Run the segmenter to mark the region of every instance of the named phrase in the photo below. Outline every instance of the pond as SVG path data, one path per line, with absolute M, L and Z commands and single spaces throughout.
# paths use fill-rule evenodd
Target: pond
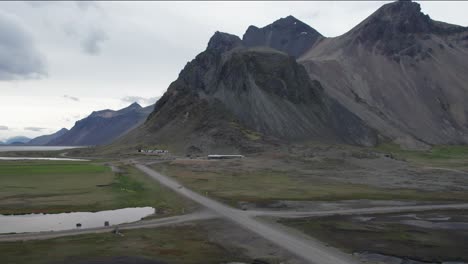
M 119 224 L 135 222 L 155 213 L 155 208 L 149 207 L 140 207 L 136 208 L 128 208 L 95 212 L 78 212 L 54 214 L 38 214 L 16 215 L 0 215 L 0 233 L 20 233 L 31 232 L 54 231 L 69 230 L 79 228 L 92 228 L 105 226 L 105 222 L 108 222 L 110 226 Z M 76 226 L 80 223 L 80 227 Z
M 44 157 L 43 157 L 0 157 L 0 160 L 12 161 L 17 160 L 42 160 L 59 161 L 91 161 L 89 160 L 83 159 L 65 158 Z
M 78 148 L 83 148 L 83 146 L 0 146 L 0 152 L 19 151 L 54 151 L 71 149 Z

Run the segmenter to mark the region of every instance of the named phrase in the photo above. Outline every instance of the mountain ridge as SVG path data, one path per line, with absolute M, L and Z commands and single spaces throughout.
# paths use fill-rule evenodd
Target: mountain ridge
M 56 132 L 51 134 L 39 136 L 32 139 L 28 142 L 26 143 L 29 145 L 46 145 L 51 141 L 63 135 L 69 131 L 68 129 L 64 128 L 62 128 Z
M 464 73 L 468 72 L 468 28 L 432 20 L 428 15 L 422 13 L 419 3 L 401 1 L 384 5 L 352 29 L 340 36 L 332 38 L 323 37 L 310 43 L 311 47 L 297 59 L 306 69 L 310 77 L 321 82 L 326 93 L 350 110 L 383 135 L 404 147 L 411 148 L 425 148 L 433 144 L 468 144 L 467 116 L 468 110 L 463 103 L 468 97 L 467 77 Z
M 133 103 L 127 107 L 117 110 L 113 110 L 107 109 L 98 111 L 94 111 L 87 117 L 76 122 L 74 126 L 69 131 L 47 143 L 47 145 L 68 145 L 72 146 L 103 145 L 108 144 L 127 133 L 131 130 L 142 124 L 146 119 L 153 109 L 154 105 L 143 108 L 138 103 Z
M 342 107 L 335 101 L 324 96 L 320 82 L 310 80 L 303 66 L 299 65 L 294 58 L 278 50 L 267 48 L 253 48 L 245 47 L 239 37 L 226 33 L 216 32 L 208 42 L 207 48 L 186 65 L 179 75 L 178 79 L 171 84 L 166 92 L 156 104 L 155 109 L 144 125 L 119 141 L 124 144 L 139 143 L 155 144 L 172 142 L 179 145 L 179 150 L 199 153 L 220 150 L 235 152 L 248 150 L 274 139 L 286 141 L 321 139 L 368 145 L 373 145 L 376 141 L 376 134 L 362 123 L 360 119 Z

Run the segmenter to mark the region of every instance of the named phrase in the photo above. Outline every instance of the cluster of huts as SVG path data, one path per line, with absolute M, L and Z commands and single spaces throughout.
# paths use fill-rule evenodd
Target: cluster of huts
M 139 154 L 140 153 L 155 154 L 166 154 L 170 152 L 168 150 L 152 149 L 138 149 Z
M 208 155 L 208 159 L 231 159 L 244 158 L 244 156 L 242 155 L 222 155 L 215 154 L 211 155 Z

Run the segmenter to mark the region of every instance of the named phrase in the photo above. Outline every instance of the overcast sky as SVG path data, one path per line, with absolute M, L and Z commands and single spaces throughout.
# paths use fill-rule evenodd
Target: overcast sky
M 211 35 L 217 30 L 242 36 L 249 25 L 264 26 L 282 17 L 292 15 L 310 25 L 324 35 L 330 37 L 341 35 L 364 19 L 386 2 L 363 2 L 0 2 L 0 140 L 19 135 L 31 137 L 54 132 L 63 127 L 71 128 L 77 120 L 85 117 L 95 110 L 108 109 L 119 109 L 137 100 L 143 106 L 149 105 L 162 95 L 188 61 L 204 50 Z M 435 19 L 468 27 L 468 2 L 421 2 L 422 11 Z

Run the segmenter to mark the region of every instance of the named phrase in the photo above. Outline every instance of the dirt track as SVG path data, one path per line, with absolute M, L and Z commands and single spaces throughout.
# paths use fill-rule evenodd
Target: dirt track
M 0 242 L 18 241 L 35 240 L 42 240 L 61 237 L 68 236 L 87 234 L 106 233 L 111 232 L 115 229 L 114 225 L 109 227 L 103 227 L 83 229 L 78 229 L 59 231 L 53 231 L 33 233 L 10 234 L 0 235 Z M 170 225 L 181 224 L 183 223 L 209 219 L 210 219 L 216 216 L 211 213 L 206 211 L 196 213 L 151 220 L 145 220 L 133 223 L 123 224 L 119 225 L 120 230 L 136 229 L 141 228 L 151 228 Z
M 211 199 L 194 192 L 184 187 L 174 180 L 162 175 L 151 169 L 138 163 L 136 167 L 148 175 L 157 180 L 162 184 L 182 195 L 212 210 L 221 216 L 253 232 L 287 250 L 310 263 L 325 264 L 334 264 L 357 263 L 359 262 L 352 257 L 339 251 L 325 246 L 318 241 L 301 237 L 295 236 L 285 230 L 277 228 L 267 223 L 257 220 L 240 210 L 234 209 Z

